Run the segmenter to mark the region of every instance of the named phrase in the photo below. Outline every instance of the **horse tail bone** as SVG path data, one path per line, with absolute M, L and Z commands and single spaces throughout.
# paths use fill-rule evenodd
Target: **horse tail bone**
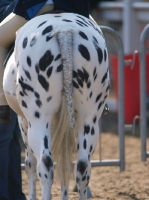
M 75 121 L 73 105 L 72 96 L 72 85 L 73 67 L 73 52 L 72 48 L 73 44 L 72 40 L 73 38 L 73 33 L 70 31 L 63 31 L 58 33 L 58 39 L 60 46 L 62 58 L 63 69 L 64 75 L 64 92 L 66 96 L 68 112 L 69 112 L 70 122 L 70 126 L 72 129 L 75 125 Z
M 60 179 L 61 183 L 61 185 L 65 185 L 66 187 L 69 183 L 69 180 L 72 174 L 74 157 L 76 150 L 76 142 L 75 135 L 76 137 L 75 121 L 73 104 L 72 95 L 72 84 L 73 62 L 73 54 L 72 47 L 73 33 L 70 31 L 61 31 L 63 32 L 58 32 L 57 36 L 60 47 L 61 54 L 62 58 L 63 72 L 64 76 L 63 78 L 64 92 L 62 96 L 62 102 L 61 107 L 59 111 L 56 116 L 56 123 L 54 126 L 52 136 L 52 155 L 54 159 L 56 162 L 56 170 Z

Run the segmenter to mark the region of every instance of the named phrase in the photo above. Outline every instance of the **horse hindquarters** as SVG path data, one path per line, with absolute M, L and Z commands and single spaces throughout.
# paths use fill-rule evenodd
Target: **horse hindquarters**
M 16 42 L 16 59 L 17 67 L 17 82 L 15 90 L 17 90 L 17 98 L 19 105 L 25 116 L 28 122 L 28 143 L 29 147 L 33 152 L 37 160 L 37 171 L 42 187 L 42 198 L 45 200 L 51 199 L 50 192 L 53 180 L 53 163 L 51 155 L 51 126 L 54 115 L 60 109 L 63 93 L 63 72 L 65 71 L 67 77 L 67 70 L 63 69 L 64 63 L 67 63 L 67 54 L 72 53 L 71 58 L 68 62 L 71 67 L 68 72 L 70 80 L 66 81 L 66 85 L 69 81 L 70 87 L 64 89 L 67 99 L 68 111 L 71 117 L 71 128 L 74 124 L 73 108 L 72 106 L 74 104 L 76 122 L 76 126 L 78 134 L 78 155 L 75 170 L 76 179 L 81 200 L 86 200 L 86 187 L 89 181 L 91 168 L 90 163 L 90 158 L 95 148 L 98 137 L 98 122 L 106 101 L 108 95 L 109 85 L 109 77 L 107 51 L 104 39 L 101 30 L 90 20 L 76 14 L 65 13 L 63 14 L 54 14 L 37 17 L 30 21 L 19 31 Z M 73 36 L 70 45 L 70 50 L 64 46 L 65 57 L 63 54 L 63 46 L 59 45 L 58 38 L 59 31 L 64 37 L 64 41 L 67 41 L 66 32 Z M 69 148 L 71 144 L 68 140 L 60 145 L 58 137 L 55 147 L 57 149 L 65 148 L 67 143 L 68 157 L 64 165 L 67 161 L 71 156 Z M 63 190 L 61 199 L 69 199 L 63 195 L 67 193 L 67 185 L 62 181 Z M 60 128 L 58 133 L 63 138 L 62 130 Z M 68 173 L 66 173 L 66 184 L 67 182 Z M 67 167 L 62 168 L 67 172 Z M 64 138 L 68 138 L 64 133 Z M 71 98 L 73 98 L 73 104 L 72 103 Z

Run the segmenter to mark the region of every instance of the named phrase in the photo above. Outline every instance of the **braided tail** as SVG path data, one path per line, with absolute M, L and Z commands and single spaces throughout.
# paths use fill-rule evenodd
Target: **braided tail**
M 65 185 L 66 187 L 69 183 L 69 180 L 71 176 L 73 168 L 74 154 L 76 150 L 76 142 L 75 135 L 76 137 L 75 121 L 73 104 L 72 95 L 72 84 L 73 62 L 73 56 L 72 45 L 73 33 L 70 31 L 61 31 L 60 33 L 59 31 L 57 36 L 60 47 L 62 58 L 63 71 L 64 77 L 63 76 L 64 94 L 63 92 L 61 107 L 56 117 L 56 123 L 53 129 L 52 138 L 52 155 L 57 164 L 56 165 L 56 170 L 60 179 L 61 185 Z
M 72 32 L 70 31 L 63 32 L 65 31 L 58 33 L 58 39 L 60 46 L 62 57 L 63 66 L 64 78 L 64 92 L 66 96 L 67 105 L 70 119 L 70 126 L 72 129 L 75 125 L 74 111 L 73 107 L 72 96 L 72 74 L 73 64 L 72 59 L 73 61 L 72 54 Z

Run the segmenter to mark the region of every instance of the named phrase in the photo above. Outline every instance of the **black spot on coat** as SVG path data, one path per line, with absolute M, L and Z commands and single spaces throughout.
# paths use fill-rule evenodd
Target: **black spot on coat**
M 41 76 L 43 75 L 38 75 L 38 80 L 41 85 L 45 90 L 46 91 L 50 90 L 49 89 L 49 84 L 46 80 L 45 77 Z
M 36 73 L 39 74 L 39 64 L 36 64 L 35 67 Z
M 87 84 L 87 82 L 89 77 L 89 73 L 83 68 L 84 76 L 84 78 Z
M 21 75 L 21 81 L 24 81 L 23 77 Z
M 40 95 L 36 92 L 34 92 L 36 98 L 40 98 Z
M 90 148 L 90 152 L 91 152 L 93 148 L 91 144 Z
M 78 83 L 83 89 L 83 83 L 81 79 L 79 78 L 77 78 Z
M 98 44 L 98 40 L 96 39 L 97 38 L 93 36 L 93 40 Z
M 31 60 L 29 56 L 27 56 L 27 63 L 30 68 L 31 66 Z
M 106 93 L 110 88 L 110 85 L 109 83 L 106 89 Z
M 67 196 L 67 191 L 66 189 L 64 195 Z
M 71 22 L 73 21 L 66 19 L 61 20 L 67 22 Z
M 77 72 L 74 70 L 73 71 L 73 78 L 77 78 L 78 76 Z
M 47 36 L 46 38 L 46 42 L 47 42 L 53 38 L 53 36 Z
M 52 73 L 53 67 L 49 67 L 48 71 L 47 69 L 47 73 L 48 79 L 50 77 Z
M 52 25 L 48 26 L 43 30 L 42 35 L 44 35 L 52 31 L 53 29 Z
M 107 53 L 105 49 L 104 51 L 104 61 L 106 61 L 107 57 Z
M 50 50 L 47 50 L 44 55 L 43 55 L 39 61 L 39 67 L 41 71 L 45 71 L 47 67 L 51 64 L 54 58 L 54 57 L 51 52 Z
M 83 175 L 84 174 L 87 167 L 87 163 L 85 161 L 81 160 L 77 163 L 77 171 L 78 171 Z
M 72 84 L 73 82 L 73 87 L 77 88 L 78 90 L 79 86 L 73 79 Z
M 90 126 L 89 125 L 85 125 L 84 128 L 84 134 L 88 134 L 90 131 Z
M 63 69 L 63 65 L 61 64 L 57 67 L 56 71 L 59 72 L 61 72 Z
M 94 82 L 95 81 L 97 77 L 97 73 L 94 78 Z
M 101 64 L 103 59 L 103 53 L 100 47 L 99 47 L 95 50 L 97 50 L 97 52 L 99 64 Z
M 36 111 L 35 113 L 35 117 L 38 118 L 40 118 L 40 116 L 39 112 Z
M 90 61 L 90 55 L 88 49 L 82 44 L 81 43 L 78 47 L 78 49 L 82 56 L 84 58 L 88 61 Z
M 24 96 L 24 93 L 20 91 L 19 94 L 22 96 Z
M 79 69 L 77 71 L 79 76 L 83 82 L 85 80 L 83 71 Z
M 42 102 L 40 100 L 36 100 L 36 103 L 39 108 L 42 106 Z
M 96 123 L 97 117 L 96 116 L 93 118 L 93 122 Z
M 47 22 L 48 21 L 45 21 L 40 24 L 39 25 L 37 28 L 38 28 Z
M 91 131 L 91 135 L 94 135 L 95 133 L 94 127 L 92 127 Z
M 96 44 L 95 40 L 93 40 L 93 43 L 97 52 L 98 57 L 98 61 L 100 65 L 101 64 L 103 59 L 103 53 L 101 49 L 97 43 Z
M 29 72 L 30 71 L 24 70 L 25 74 L 29 80 L 31 80 L 31 76 Z
M 43 156 L 42 160 L 44 164 L 48 171 L 49 171 L 52 166 L 53 168 L 53 163 L 51 157 L 49 156 Z
M 96 72 L 96 68 L 95 66 L 93 73 L 93 78 L 95 76 Z
M 55 61 L 59 60 L 61 58 L 61 54 L 58 54 L 55 59 Z
M 104 102 L 100 102 L 98 106 L 98 110 L 99 110 L 103 103 Z
M 44 145 L 45 149 L 48 149 L 48 139 L 46 135 L 44 138 Z
M 19 83 L 21 86 L 23 90 L 27 90 L 33 92 L 34 91 L 32 87 L 31 86 L 27 84 L 22 81 L 20 80 L 22 79 L 19 79 Z
M 105 83 L 103 82 L 106 80 L 107 76 L 107 72 L 106 72 L 103 77 L 101 83 Z
M 98 102 L 102 95 L 102 93 L 100 93 L 96 98 L 96 102 Z
M 85 181 L 86 180 L 86 176 L 83 176 L 82 181 Z
M 84 32 L 80 31 L 79 30 L 79 34 L 83 39 L 88 40 L 88 38 Z
M 91 84 L 91 82 L 89 80 L 87 83 L 87 88 L 90 88 Z
M 28 38 L 26 36 L 23 41 L 22 47 L 25 49 L 27 45 L 28 41 Z
M 52 96 L 50 96 L 47 98 L 47 102 L 50 102 L 52 98 Z
M 85 150 L 87 146 L 87 142 L 86 139 L 85 140 L 84 138 L 83 147 Z
M 27 105 L 25 101 L 23 99 L 22 102 L 22 106 L 26 108 L 27 108 Z
M 76 22 L 78 25 L 87 27 L 89 26 L 85 23 L 79 20 L 76 20 Z
M 91 91 L 89 96 L 90 96 L 91 99 L 92 95 L 92 93 Z
M 48 178 L 46 173 L 45 176 L 46 180 Z

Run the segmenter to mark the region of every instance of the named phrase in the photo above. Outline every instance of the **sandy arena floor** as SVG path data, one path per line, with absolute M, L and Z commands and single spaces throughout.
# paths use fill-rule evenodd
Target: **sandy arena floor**
M 149 200 L 149 157 L 146 162 L 141 162 L 140 149 L 140 139 L 138 135 L 134 136 L 127 133 L 125 137 L 125 171 L 121 172 L 119 167 L 100 167 L 92 168 L 91 178 L 89 186 L 94 200 Z M 102 138 L 102 159 L 119 159 L 118 147 L 119 143 L 118 142 L 118 138 L 116 128 L 116 124 L 114 121 L 115 118 L 112 117 L 108 125 L 107 121 L 110 116 L 103 122 L 103 126 L 104 133 L 101 134 Z M 53 185 L 52 192 L 53 200 L 59 200 L 60 192 L 60 186 L 56 181 Z M 72 192 L 75 185 L 75 183 L 72 179 L 70 186 L 69 194 L 70 200 L 78 200 L 77 192 Z M 28 195 L 27 186 L 27 180 L 26 175 L 24 170 L 22 170 L 23 186 L 23 190 L 26 195 Z M 39 181 L 37 181 L 37 199 L 40 200 L 41 198 L 41 192 L 40 188 Z M 92 159 L 99 159 L 99 145 L 98 145 Z M 149 152 L 149 136 L 147 142 L 147 147 Z M 108 133 L 105 127 L 112 129 Z

